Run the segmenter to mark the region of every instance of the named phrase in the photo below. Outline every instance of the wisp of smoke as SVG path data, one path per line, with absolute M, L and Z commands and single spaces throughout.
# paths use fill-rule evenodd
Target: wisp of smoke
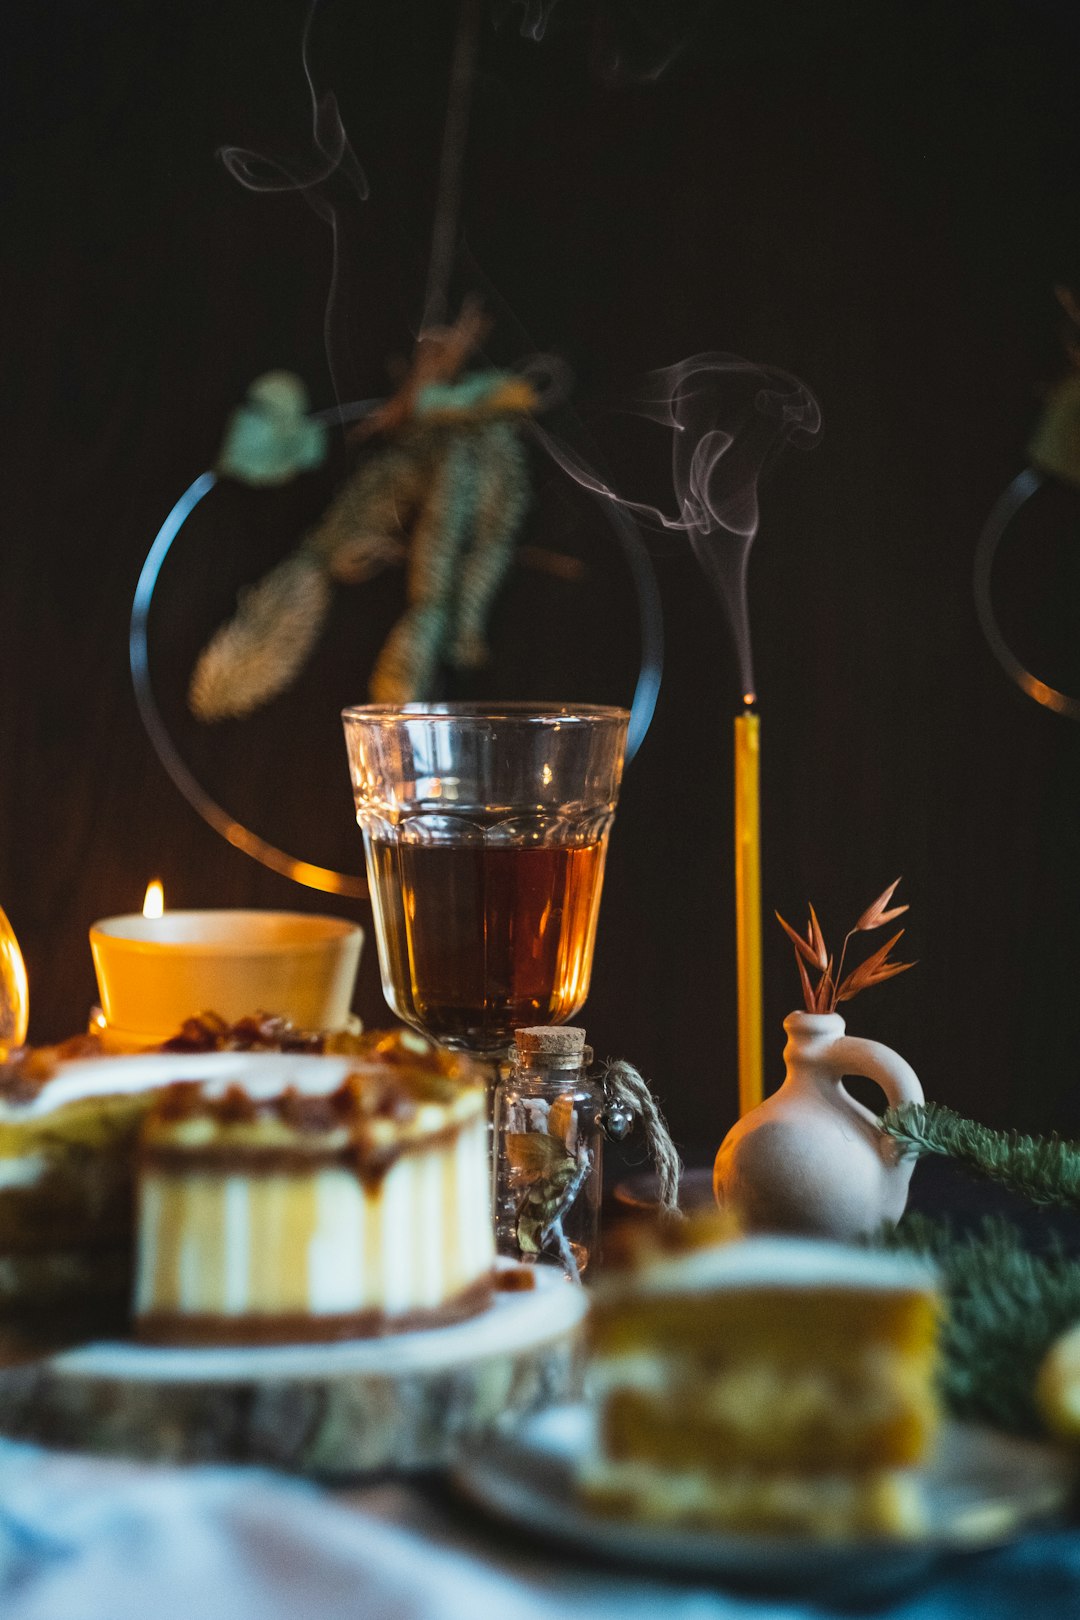
M 257 192 L 313 191 L 339 171 L 349 180 L 363 201 L 370 195 L 368 182 L 351 146 L 341 118 L 336 95 L 331 91 L 318 93 L 310 61 L 310 37 L 318 0 L 312 0 L 305 21 L 301 44 L 301 61 L 311 103 L 313 145 L 325 162 L 306 174 L 294 174 L 278 161 L 240 147 L 227 146 L 220 149 L 219 155 L 232 177 L 247 189 Z M 317 199 L 312 198 L 313 206 L 317 206 Z
M 339 404 L 350 395 L 347 380 L 339 376 L 336 357 L 348 347 L 337 334 L 346 332 L 354 315 L 342 302 L 341 273 L 341 214 L 325 188 L 331 179 L 340 176 L 362 202 L 370 196 L 369 183 L 348 139 L 334 92 L 318 92 L 310 60 L 310 36 L 318 0 L 312 0 L 305 20 L 301 48 L 301 61 L 311 103 L 312 141 L 319 160 L 308 172 L 292 172 L 283 162 L 237 146 L 222 147 L 218 153 L 230 175 L 249 191 L 264 193 L 298 192 L 330 228 L 332 239 L 331 274 L 324 319 L 325 350 Z
M 583 487 L 634 514 L 649 527 L 685 533 L 731 624 L 744 694 L 751 702 L 755 687 L 747 596 L 747 574 L 750 551 L 759 523 L 758 487 L 762 474 L 783 444 L 812 446 L 821 431 L 821 412 L 810 390 L 790 373 L 724 353 L 706 352 L 650 373 L 636 402 L 640 414 L 672 429 L 672 477 L 677 510 L 673 513 L 623 495 L 605 483 L 566 446 L 536 430 L 553 458 Z
M 493 14 L 496 26 L 510 21 L 521 37 L 540 44 L 550 32 L 587 31 L 591 39 L 591 53 L 594 66 L 602 80 L 614 88 L 656 83 L 685 51 L 708 8 L 708 0 L 493 0 Z
M 509 0 L 509 9 L 520 14 L 520 32 L 522 36 L 538 42 L 544 38 L 551 16 L 560 0 Z

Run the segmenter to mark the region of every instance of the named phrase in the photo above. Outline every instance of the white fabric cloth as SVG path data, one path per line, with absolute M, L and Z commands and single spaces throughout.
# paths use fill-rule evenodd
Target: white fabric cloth
M 401 1620 L 659 1620 L 726 1620 L 761 1611 L 761 1605 L 639 1578 L 625 1579 L 562 1568 L 548 1556 L 501 1552 L 481 1527 L 468 1535 L 405 1487 L 387 1486 L 339 1499 L 313 1486 L 248 1469 L 150 1467 L 40 1451 L 33 1447 L 0 1442 L 0 1615 L 6 1620 Z M 770 1617 L 805 1616 L 805 1609 L 769 1606 Z
M 0 1441 L 0 1620 L 752 1620 L 827 1620 L 835 1611 L 808 1601 L 757 1598 L 630 1573 L 610 1573 L 501 1534 L 483 1521 L 460 1517 L 405 1486 L 389 1485 L 340 1496 L 252 1469 L 150 1467 L 58 1454 Z M 843 1612 L 893 1620 L 1009 1620 L 1080 1615 L 1080 1531 L 1044 1532 L 984 1557 L 951 1560 L 923 1585 L 880 1606 Z

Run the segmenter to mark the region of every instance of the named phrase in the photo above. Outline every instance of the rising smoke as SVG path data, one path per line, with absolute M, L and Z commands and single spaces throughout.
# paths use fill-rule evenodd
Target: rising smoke
M 628 497 L 606 483 L 565 445 L 536 429 L 548 452 L 581 486 L 621 508 L 655 530 L 684 531 L 729 620 L 737 653 L 743 694 L 751 702 L 755 688 L 747 593 L 748 558 L 759 524 L 758 488 L 762 476 L 779 450 L 787 443 L 809 448 L 821 431 L 821 413 L 811 391 L 792 374 L 719 352 L 705 352 L 649 373 L 635 404 L 639 414 L 672 430 L 672 478 L 676 507 L 674 512 Z
M 589 35 L 591 60 L 598 77 L 614 88 L 657 82 L 686 51 L 709 8 L 707 0 L 492 0 L 492 15 L 496 26 L 510 26 L 530 42 L 540 43 L 550 35 L 574 30 Z
M 299 193 L 330 229 L 332 242 L 330 281 L 324 315 L 325 351 L 339 405 L 353 395 L 352 379 L 343 374 L 350 347 L 348 333 L 357 316 L 344 283 L 342 238 L 358 201 L 366 201 L 371 193 L 367 177 L 350 143 L 334 91 L 318 91 L 310 60 L 310 38 L 318 0 L 312 0 L 306 16 L 301 45 L 301 61 L 310 99 L 313 145 L 318 159 L 307 168 L 294 168 L 277 159 L 237 146 L 222 147 L 218 153 L 229 174 L 247 190 L 258 193 Z M 335 203 L 328 188 L 333 181 L 344 182 L 349 193 L 347 206 Z

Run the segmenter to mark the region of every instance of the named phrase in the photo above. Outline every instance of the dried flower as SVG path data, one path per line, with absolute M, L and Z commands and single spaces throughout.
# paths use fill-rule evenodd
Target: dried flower
M 894 919 L 909 909 L 907 904 L 886 910 L 888 903 L 902 879 L 898 878 L 873 902 L 856 922 L 854 931 L 870 931 Z
M 805 938 L 793 928 L 776 912 L 777 919 L 794 946 L 806 1011 L 813 1013 L 833 1013 L 840 1002 L 849 1001 L 862 990 L 896 976 L 916 964 L 890 961 L 891 952 L 903 935 L 903 929 L 843 978 L 843 970 L 848 944 L 855 933 L 873 931 L 908 911 L 907 903 L 891 908 L 889 904 L 900 882 L 899 877 L 865 910 L 845 937 L 838 966 L 834 974 L 834 957 L 829 954 L 814 908 L 809 907 L 809 921 Z M 817 985 L 812 982 L 809 971 L 812 967 L 819 975 Z

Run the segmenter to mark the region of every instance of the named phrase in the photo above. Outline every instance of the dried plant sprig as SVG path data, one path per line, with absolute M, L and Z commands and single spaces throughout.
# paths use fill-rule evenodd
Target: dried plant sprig
M 890 954 L 904 934 L 903 929 L 844 977 L 844 965 L 849 943 L 856 933 L 874 931 L 907 911 L 909 905 L 889 906 L 900 881 L 899 877 L 869 905 L 845 936 L 838 964 L 834 974 L 834 957 L 829 953 L 814 907 L 809 906 L 809 920 L 805 938 L 776 912 L 777 919 L 794 946 L 806 1010 L 812 1013 L 833 1013 L 841 1002 L 850 1000 L 861 991 L 898 975 L 917 964 L 891 961 Z M 816 986 L 811 979 L 809 968 L 819 975 Z
M 824 940 L 812 906 L 805 939 L 782 918 L 777 911 L 776 916 L 801 957 L 811 966 L 823 972 L 827 966 L 828 958 Z
M 817 965 L 816 955 L 811 941 L 804 938 L 776 912 L 777 919 L 793 944 L 796 950 L 798 960 L 804 960 L 811 965 Z
M 902 879 L 898 878 L 873 902 L 859 918 L 851 932 L 862 931 L 871 931 L 901 915 L 910 908 L 906 903 L 890 909 L 885 909 Z

